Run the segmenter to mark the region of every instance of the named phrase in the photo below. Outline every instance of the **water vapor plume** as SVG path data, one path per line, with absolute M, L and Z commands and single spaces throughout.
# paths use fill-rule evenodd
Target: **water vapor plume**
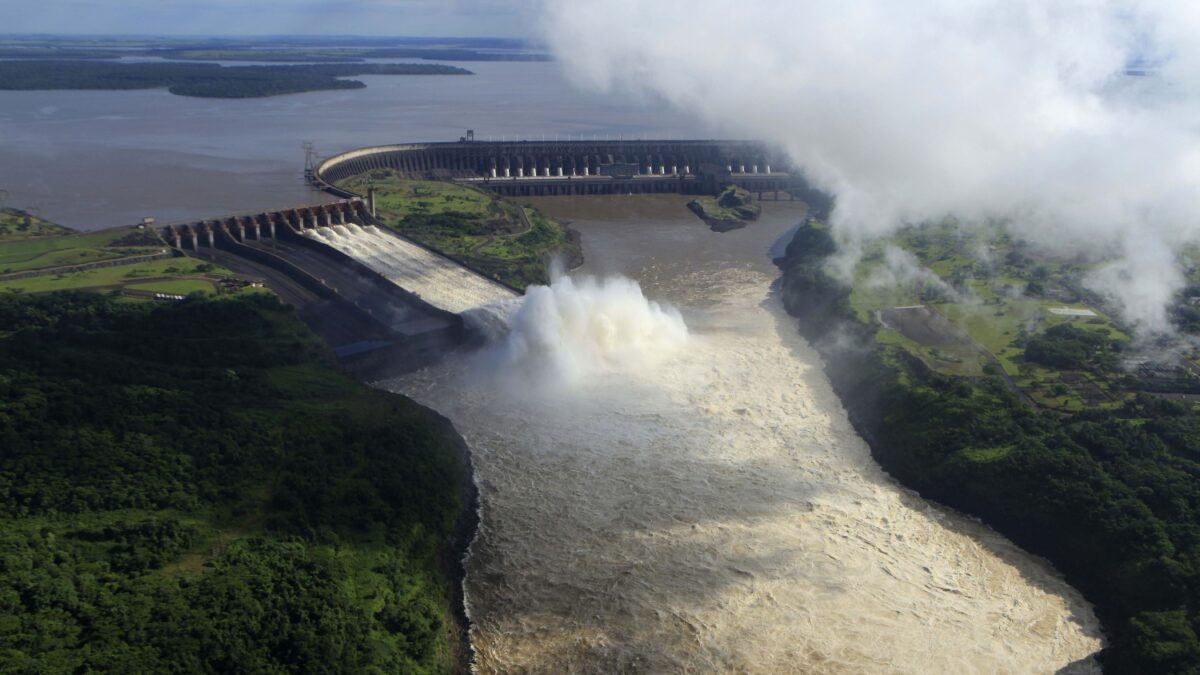
M 488 372 L 517 380 L 519 384 L 551 385 L 572 382 L 589 375 L 615 371 L 634 373 L 676 352 L 688 339 L 688 330 L 679 312 L 674 308 L 646 298 L 636 281 L 616 276 L 599 279 L 588 277 L 577 280 L 567 276 L 557 276 L 550 286 L 532 286 L 508 320 L 508 333 L 499 344 L 485 351 L 482 358 Z
M 1090 282 L 1122 304 L 1127 321 L 1152 332 L 1169 329 L 1163 305 L 1184 282 L 1174 253 L 1200 236 L 1200 4 L 1175 0 L 853 0 L 835 3 L 708 0 L 610 0 L 603 3 L 546 3 L 544 28 L 548 44 L 576 83 L 589 88 L 635 90 L 658 96 L 703 120 L 719 135 L 762 139 L 780 145 L 815 185 L 838 196 L 832 220 L 839 238 L 851 244 L 891 233 L 905 223 L 936 220 L 951 214 L 965 224 L 996 218 L 1009 222 L 1015 233 L 1055 252 L 1123 253 L 1115 270 L 1093 276 Z

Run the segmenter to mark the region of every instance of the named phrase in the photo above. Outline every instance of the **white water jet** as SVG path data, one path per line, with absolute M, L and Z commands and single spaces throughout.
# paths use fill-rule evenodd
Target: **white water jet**
M 405 290 L 416 294 L 434 306 L 457 314 L 472 308 L 513 298 L 516 294 L 506 287 L 445 258 L 392 234 L 386 233 L 373 226 L 364 227 L 350 223 L 303 231 L 305 236 L 330 246 L 352 257 Z
M 480 363 L 491 372 L 541 385 L 576 382 L 585 376 L 612 371 L 634 372 L 654 365 L 683 347 L 688 337 L 687 327 L 677 309 L 646 298 L 637 282 L 617 276 L 600 279 L 587 276 L 578 281 L 560 275 L 548 286 L 530 287 L 523 300 L 508 321 L 510 330 L 501 343 L 483 353 Z

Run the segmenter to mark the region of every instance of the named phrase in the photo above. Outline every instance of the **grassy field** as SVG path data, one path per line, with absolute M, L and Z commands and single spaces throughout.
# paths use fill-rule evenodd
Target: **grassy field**
M 150 282 L 133 284 L 126 284 L 124 288 L 131 290 L 170 294 L 185 295 L 194 292 L 213 293 L 215 288 L 212 282 L 204 279 L 164 279 Z
M 370 184 L 376 188 L 377 218 L 400 234 L 422 243 L 508 285 L 517 288 L 548 283 L 548 260 L 556 255 L 575 260 L 580 254 L 578 242 L 569 237 L 565 227 L 533 209 L 525 209 L 499 197 L 474 188 L 446 182 L 402 179 L 389 169 L 354 176 L 339 182 L 338 186 L 365 195 Z
M 67 266 L 164 252 L 167 247 L 153 231 L 135 227 L 117 228 L 97 232 L 79 233 L 41 220 L 36 229 L 42 236 L 27 235 L 36 225 L 14 231 L 0 229 L 0 271 L 9 272 L 46 270 L 44 274 L 17 279 L 0 279 L 0 292 L 22 292 L 35 293 L 76 289 L 119 290 L 186 295 L 193 292 L 212 294 L 219 292 L 217 281 L 234 276 L 231 271 L 193 258 L 175 257 L 68 272 L 54 269 Z
M 49 274 L 13 280 L 0 280 L 0 291 L 33 293 L 75 289 L 116 289 L 124 287 L 143 291 L 185 294 L 194 290 L 213 292 L 215 288 L 209 279 L 232 276 L 231 271 L 192 258 L 170 258 L 124 265 L 118 265 L 63 274 Z M 171 290 L 185 287 L 187 291 Z M 184 279 L 178 277 L 197 277 Z
M 0 241 L 11 241 L 36 237 L 59 236 L 69 234 L 71 230 L 20 210 L 9 208 L 0 208 Z
M 338 183 L 339 186 L 365 195 L 370 185 L 374 185 L 377 191 L 376 197 L 377 213 L 381 219 L 401 219 L 414 215 L 426 216 L 448 214 L 477 219 L 501 218 L 516 223 L 515 207 L 481 191 L 447 182 L 400 179 L 393 171 L 387 170 L 354 176 Z
M 16 272 L 72 265 L 126 257 L 157 253 L 168 247 L 152 233 L 133 227 L 128 227 L 85 233 L 72 233 L 56 236 L 29 238 L 17 234 L 16 238 L 0 237 L 0 273 Z
M 906 228 L 888 241 L 868 245 L 854 273 L 849 302 L 859 319 L 877 324 L 877 341 L 913 354 L 934 371 L 947 376 L 979 376 L 989 367 L 999 368 L 1020 389 L 1039 405 L 1065 413 L 1094 407 L 1116 407 L 1129 398 L 1119 374 L 1060 370 L 1025 359 L 1025 341 L 1065 322 L 1120 344 L 1129 344 L 1132 338 L 1099 308 L 1089 305 L 1067 291 L 1090 266 L 1032 255 L 999 228 L 960 232 L 949 223 L 917 228 Z M 907 312 L 931 312 L 949 325 L 939 337 L 911 321 Z M 1094 316 L 1071 317 L 1053 312 L 1058 308 L 1092 311 Z M 896 310 L 905 307 L 923 307 L 919 310 Z

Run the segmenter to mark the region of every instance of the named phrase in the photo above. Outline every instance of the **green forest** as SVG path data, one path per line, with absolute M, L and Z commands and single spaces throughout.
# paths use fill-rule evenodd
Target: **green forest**
M 1049 558 L 1096 607 L 1111 646 L 1101 656 L 1107 673 L 1200 673 L 1200 431 L 1200 419 L 1188 405 L 1140 391 L 1110 410 L 1098 408 L 1067 415 L 1029 405 L 1009 388 L 995 367 L 973 377 L 950 376 L 937 372 L 902 346 L 877 340 L 878 325 L 864 319 L 851 303 L 852 289 L 827 273 L 826 260 L 837 248 L 826 226 L 811 220 L 800 228 L 780 264 L 784 271 L 783 300 L 808 340 L 822 353 L 832 383 L 880 464 L 899 480 L 925 496 L 977 516 L 1028 549 Z M 1120 343 L 1063 323 L 1025 341 L 1026 360 L 1061 368 L 1110 368 Z
M 448 421 L 404 398 L 362 386 L 339 374 L 315 337 L 272 295 L 242 295 L 220 300 L 194 296 L 176 303 L 130 303 L 98 293 L 67 292 L 35 295 L 0 293 L 0 654 L 0 671 L 7 673 L 432 673 L 458 670 L 466 648 L 455 617 L 457 558 L 469 494 L 464 446 Z
M 19 61 L 0 61 L 0 90 L 64 90 L 79 89 L 122 90 L 167 88 L 170 93 L 183 96 L 226 98 L 261 97 L 320 90 L 362 88 L 367 86 L 360 81 L 342 78 L 364 75 L 471 75 L 471 71 L 457 67 L 434 64 L 376 64 L 354 63 L 286 65 L 224 66 L 212 63 L 178 63 L 174 62 L 126 63 L 92 60 L 23 60 Z

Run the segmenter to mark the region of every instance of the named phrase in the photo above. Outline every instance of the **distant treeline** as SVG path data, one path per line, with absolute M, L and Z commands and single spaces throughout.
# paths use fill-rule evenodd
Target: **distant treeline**
M 443 61 L 546 61 L 551 58 L 543 52 L 497 49 L 484 50 L 458 47 L 387 46 L 383 47 L 283 47 L 264 49 L 237 46 L 203 45 L 182 45 L 184 46 L 104 49 L 61 46 L 0 47 L 0 59 L 47 60 L 112 60 L 124 57 L 155 57 L 170 60 L 201 61 L 302 62 L 339 63 L 361 62 L 371 58 L 413 58 Z
M 977 378 L 941 376 L 902 349 L 875 341 L 876 327 L 861 321 L 849 304 L 850 289 L 826 272 L 826 260 L 837 248 L 826 227 L 811 221 L 800 227 L 780 263 L 784 270 L 783 299 L 789 312 L 800 318 L 800 330 L 822 355 L 831 381 L 879 463 L 904 484 L 929 497 L 979 517 L 1030 550 L 1049 558 L 1096 606 L 1112 645 L 1103 658 L 1106 673 L 1200 673 L 1200 431 L 1200 419 L 1189 406 L 1142 393 L 1119 409 L 1091 411 L 1068 416 L 1035 412 L 1006 388 L 998 373 Z M 1063 368 L 1112 368 L 1112 345 L 1090 333 L 1065 323 L 1026 343 L 1027 359 Z
M 449 544 L 469 496 L 463 444 L 447 420 L 402 397 L 360 386 L 337 373 L 312 334 L 272 295 L 220 300 L 192 298 L 173 304 L 130 304 L 92 293 L 42 295 L 0 294 L 0 671 L 7 673 L 444 673 L 460 668 L 463 641 L 454 639 L 453 571 L 461 551 Z
M 259 97 L 319 90 L 362 88 L 367 86 L 360 81 L 340 79 L 360 75 L 470 75 L 470 71 L 458 67 L 433 64 L 320 64 L 230 67 L 206 63 L 118 63 L 99 61 L 37 60 L 31 61 L 0 61 L 0 90 L 120 90 L 166 88 L 173 94 L 185 96 L 228 98 Z

